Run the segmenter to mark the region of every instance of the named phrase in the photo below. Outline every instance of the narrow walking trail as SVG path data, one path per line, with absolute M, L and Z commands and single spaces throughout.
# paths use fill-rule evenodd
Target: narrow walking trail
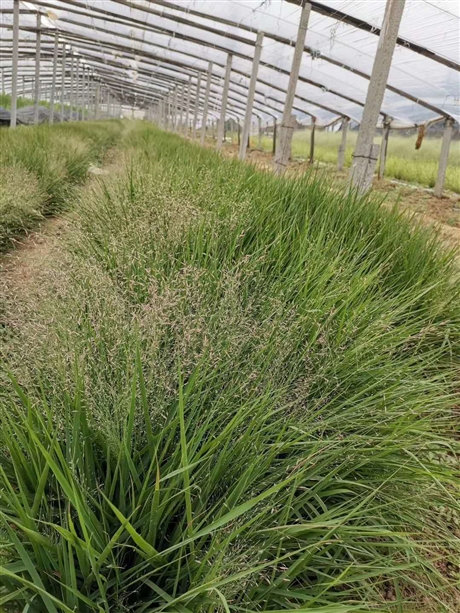
M 56 216 L 44 219 L 38 229 L 15 241 L 15 248 L 0 256 L 0 298 L 8 296 L 10 300 L 19 295 L 26 295 L 30 287 L 40 282 L 41 273 L 49 268 L 55 258 L 60 257 L 60 249 L 65 235 L 69 228 L 68 212 Z M 120 163 L 121 153 L 116 146 L 106 154 L 106 162 L 102 167 L 90 166 L 87 179 L 82 185 L 77 188 L 71 200 L 78 200 L 79 196 L 83 190 L 91 189 L 92 185 L 103 177 L 112 174 Z
M 13 250 L 2 256 L 0 263 L 1 286 L 13 291 L 29 283 L 53 256 L 57 244 L 66 230 L 67 223 L 64 217 L 60 216 L 44 220 L 38 230 L 17 242 Z

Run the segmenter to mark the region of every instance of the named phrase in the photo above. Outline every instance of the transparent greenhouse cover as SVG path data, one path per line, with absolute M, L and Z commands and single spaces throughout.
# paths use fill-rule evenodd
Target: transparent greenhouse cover
M 54 32 L 59 31 L 59 41 L 75 52 L 97 77 L 121 97 L 142 108 L 154 103 L 176 84 L 196 86 L 198 73 L 206 73 L 212 61 L 211 115 L 218 112 L 227 55 L 233 54 L 231 84 L 228 112 L 232 117 L 243 117 L 257 32 L 265 32 L 253 114 L 266 121 L 281 117 L 301 11 L 301 0 L 41 0 L 20 3 L 20 77 L 33 77 L 37 10 L 42 13 L 42 54 L 41 79 L 51 78 Z M 293 111 L 300 122 L 327 125 L 343 116 L 357 121 L 361 119 L 386 4 L 385 0 L 326 0 L 313 2 Z M 460 3 L 456 0 L 407 0 L 381 112 L 381 121 L 386 116 L 392 120 L 392 127 L 413 127 L 441 117 L 460 119 Z M 6 69 L 7 91 L 11 68 L 12 14 L 13 0 L 1 0 L 1 66 Z

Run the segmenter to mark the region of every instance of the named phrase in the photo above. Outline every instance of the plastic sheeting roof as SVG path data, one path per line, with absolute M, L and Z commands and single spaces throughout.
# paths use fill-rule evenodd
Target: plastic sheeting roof
M 214 63 L 210 115 L 218 113 L 227 53 L 233 56 L 228 116 L 243 117 L 257 31 L 265 33 L 258 79 L 254 113 L 264 120 L 281 117 L 303 0 L 40 0 L 20 3 L 20 77 L 33 78 L 37 11 L 42 11 L 42 56 L 41 75 L 45 83 L 51 79 L 54 32 L 58 29 L 60 41 L 82 58 L 95 78 L 106 84 L 118 98 L 140 107 L 153 103 L 179 83 L 196 87 L 198 72 L 207 72 L 209 60 Z M 314 117 L 319 125 L 326 125 L 344 116 L 360 122 L 386 4 L 385 0 L 328 0 L 313 2 L 293 111 L 299 120 L 307 124 Z M 460 4 L 455 0 L 407 0 L 381 112 L 392 119 L 392 127 L 410 127 L 441 117 L 460 119 Z M 6 90 L 11 82 L 12 0 L 1 0 L 0 65 L 5 68 Z

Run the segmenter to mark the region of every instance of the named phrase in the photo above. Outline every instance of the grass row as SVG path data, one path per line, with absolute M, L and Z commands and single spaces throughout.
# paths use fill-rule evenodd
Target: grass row
M 436 181 L 441 143 L 441 137 L 427 137 L 419 150 L 415 150 L 416 137 L 401 136 L 393 132 L 390 135 L 386 168 L 386 177 L 395 179 L 428 187 L 434 187 Z M 337 165 L 338 148 L 342 137 L 340 132 L 334 133 L 317 130 L 315 136 L 315 160 L 332 165 Z M 460 140 L 452 141 L 446 177 L 446 188 L 460 194 Z M 310 130 L 303 130 L 294 132 L 292 148 L 293 156 L 308 159 L 310 147 Z M 345 166 L 351 166 L 352 156 L 358 132 L 348 132 Z M 272 151 L 272 137 L 263 137 L 262 146 L 265 151 Z M 251 143 L 254 147 L 258 146 L 258 137 L 252 137 Z M 377 137 L 374 142 L 379 143 L 381 139 Z
M 146 126 L 137 126 L 127 139 L 126 160 L 118 172 L 82 193 L 65 250 L 35 299 L 29 292 L 24 303 L 6 304 L 2 347 L 6 366 L 0 404 L 0 601 L 6 611 L 224 613 L 299 611 L 334 613 L 377 610 L 401 612 L 428 602 L 452 611 L 459 578 L 459 446 L 453 428 L 453 409 L 458 403 L 460 287 L 453 259 L 426 229 L 414 229 L 404 217 L 372 200 L 335 190 L 313 173 L 295 180 L 273 177 Z
M 101 160 L 104 153 L 115 141 L 122 128 L 117 122 L 99 123 L 88 123 L 84 122 L 51 126 L 25 127 L 14 130 L 3 129 L 0 133 L 0 251 L 7 249 L 13 239 L 25 231 L 32 229 L 40 219 L 64 208 L 70 196 L 72 186 L 84 178 L 91 163 L 96 163 Z

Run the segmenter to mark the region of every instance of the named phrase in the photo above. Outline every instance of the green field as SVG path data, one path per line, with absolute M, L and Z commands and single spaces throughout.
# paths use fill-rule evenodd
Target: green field
M 17 100 L 17 108 L 19 109 L 25 107 L 32 106 L 35 104 L 34 99 L 30 98 L 24 97 L 19 96 Z M 2 107 L 9 110 L 11 107 L 11 96 L 7 94 L 0 94 L 0 107 Z M 40 100 L 39 105 L 50 109 L 50 104 L 48 101 Z M 54 108 L 55 112 L 60 112 L 61 108 L 61 103 L 55 103 Z M 70 104 L 64 104 L 63 108 L 66 110 L 70 110 Z M 74 105 L 71 109 L 75 110 L 78 108 Z M 79 109 L 81 113 L 83 109 Z M 86 109 L 82 112 L 86 113 Z
M 434 187 L 436 180 L 441 143 L 441 137 L 426 136 L 420 149 L 415 151 L 416 135 L 408 136 L 402 136 L 393 131 L 390 135 L 386 168 L 386 177 L 427 187 Z M 336 165 L 337 161 L 338 148 L 341 140 L 341 133 L 335 133 L 317 130 L 315 134 L 315 161 Z M 460 194 L 460 140 L 453 140 L 451 145 L 448 168 L 446 175 L 446 188 Z M 310 148 L 310 130 L 303 130 L 294 132 L 292 151 L 294 157 L 308 159 Z M 348 168 L 351 164 L 352 155 L 358 132 L 349 131 L 347 141 L 347 148 L 345 160 L 345 164 Z M 264 150 L 272 151 L 272 138 L 267 136 L 263 138 L 262 142 Z M 258 137 L 252 137 L 251 143 L 255 148 L 258 144 Z M 376 137 L 375 142 L 379 144 L 380 138 Z
M 294 179 L 275 177 L 142 123 L 106 122 L 86 128 L 113 149 L 108 174 L 73 188 L 66 201 L 68 229 L 58 251 L 44 265 L 36 282 L 1 298 L 0 459 L 0 604 L 6 612 L 153 613 L 228 613 L 269 612 L 350 613 L 368 611 L 454 610 L 459 578 L 459 439 L 453 412 L 459 403 L 460 287 L 454 254 L 446 252 L 431 231 L 418 227 L 371 195 L 363 198 L 330 186 L 326 178 L 309 173 Z M 8 165 L 21 147 L 14 139 L 40 139 L 48 155 L 57 138 L 90 138 L 80 125 L 17 132 L 7 141 Z M 29 174 L 31 198 L 47 192 L 48 184 L 24 155 L 17 164 Z

